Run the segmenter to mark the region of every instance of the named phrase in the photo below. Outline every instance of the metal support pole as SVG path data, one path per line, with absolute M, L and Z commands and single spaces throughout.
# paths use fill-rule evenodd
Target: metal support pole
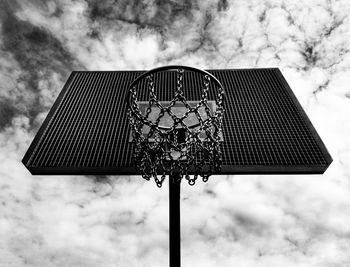
M 170 267 L 181 267 L 181 241 L 180 236 L 181 238 L 180 229 L 180 187 L 179 174 L 175 173 L 169 176 L 169 247 L 170 253 L 169 251 L 170 257 L 169 256 L 170 263 Z

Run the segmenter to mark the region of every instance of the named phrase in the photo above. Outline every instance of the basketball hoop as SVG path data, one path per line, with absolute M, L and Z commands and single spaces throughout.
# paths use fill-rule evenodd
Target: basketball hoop
M 161 187 L 166 176 L 176 173 L 179 181 L 185 177 L 190 185 L 194 185 L 199 175 L 206 182 L 212 172 L 220 170 L 222 161 L 220 143 L 223 112 L 223 100 L 224 90 L 222 84 L 211 74 L 205 71 L 185 66 L 169 66 L 154 69 L 143 74 L 131 83 L 128 89 L 129 121 L 131 129 L 132 141 L 134 145 L 133 157 L 134 165 L 144 178 L 148 180 L 153 177 L 158 187 Z M 155 91 L 154 76 L 166 71 L 176 71 L 176 91 L 173 99 L 169 102 L 159 101 Z M 185 71 L 199 73 L 203 82 L 203 90 L 199 101 L 188 101 L 185 96 L 183 88 L 183 80 Z M 137 97 L 137 87 L 146 85 L 148 90 L 149 98 L 148 102 L 144 103 L 144 111 L 141 110 L 141 105 Z M 208 101 L 208 90 L 215 90 L 215 101 Z
M 332 162 L 332 158 L 279 69 L 275 68 L 261 69 L 226 69 L 209 71 L 223 81 L 225 86 L 225 116 L 223 122 L 223 88 L 218 80 L 207 72 L 188 67 L 173 66 L 155 69 L 137 77 L 140 71 L 73 71 L 23 158 L 22 162 L 32 175 L 143 175 L 146 179 L 155 178 L 157 185 L 161 187 L 165 176 L 169 174 L 169 267 L 181 267 L 181 181 L 184 177 L 193 185 L 199 175 L 206 181 L 210 174 L 323 174 Z M 131 131 L 125 128 L 129 119 Z

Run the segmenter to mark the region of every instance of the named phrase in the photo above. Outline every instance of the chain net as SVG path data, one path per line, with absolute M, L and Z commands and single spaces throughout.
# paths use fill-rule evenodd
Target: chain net
M 220 144 L 223 112 L 223 97 L 224 91 L 220 83 L 216 79 L 215 110 L 208 103 L 208 92 L 210 88 L 211 77 L 203 71 L 198 70 L 197 72 L 204 76 L 203 92 L 201 98 L 194 104 L 186 99 L 184 94 L 183 87 L 184 67 L 176 67 L 176 90 L 174 98 L 166 104 L 158 100 L 155 93 L 154 78 L 154 74 L 145 75 L 149 99 L 144 113 L 141 112 L 137 97 L 136 84 L 129 86 L 129 120 L 134 148 L 133 155 L 134 166 L 144 179 L 149 180 L 153 177 L 158 187 L 161 187 L 166 175 L 170 175 L 173 173 L 179 173 L 179 183 L 183 177 L 193 186 L 200 175 L 204 183 L 212 173 L 220 171 L 221 167 L 222 159 Z M 173 110 L 179 104 L 186 109 L 184 113 L 180 115 Z M 171 118 L 171 123 L 165 127 L 161 123 L 165 117 Z M 187 122 L 189 117 L 195 117 L 196 119 L 196 125 L 189 125 Z M 155 108 L 157 112 L 155 117 L 154 113 Z M 170 68 L 162 71 L 169 71 Z M 190 71 L 196 71 L 192 68 Z

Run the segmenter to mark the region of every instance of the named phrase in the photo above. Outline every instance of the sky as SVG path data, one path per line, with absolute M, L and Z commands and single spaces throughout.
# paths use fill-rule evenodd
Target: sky
M 146 70 L 165 65 L 180 64 L 206 69 L 276 67 L 280 69 L 333 157 L 333 162 L 324 175 L 278 175 L 214 176 L 206 183 L 198 182 L 193 188 L 183 183 L 181 192 L 182 266 L 318 266 L 350 266 L 350 123 L 349 119 L 350 109 L 350 3 L 345 0 L 293 0 L 177 1 L 130 0 L 22 1 L 0 0 L 0 261 L 0 266 L 168 266 L 168 187 L 157 188 L 155 184 L 136 177 L 62 176 L 32 176 L 20 162 L 27 149 L 71 72 L 77 70 Z

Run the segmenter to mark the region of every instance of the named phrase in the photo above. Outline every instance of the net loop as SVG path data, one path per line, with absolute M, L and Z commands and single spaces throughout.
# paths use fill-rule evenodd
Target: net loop
M 202 180 L 203 182 L 207 182 L 209 178 L 210 175 L 208 174 L 203 174 L 202 176 Z

